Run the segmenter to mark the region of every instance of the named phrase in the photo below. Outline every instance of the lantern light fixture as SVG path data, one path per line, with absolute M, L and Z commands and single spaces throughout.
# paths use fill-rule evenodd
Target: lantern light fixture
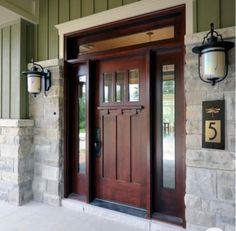
M 203 39 L 202 45 L 193 47 L 192 52 L 198 54 L 198 68 L 199 76 L 201 80 L 207 83 L 211 83 L 214 87 L 215 83 L 220 82 L 225 79 L 228 73 L 228 50 L 229 50 L 234 47 L 234 43 L 229 41 L 224 41 L 221 34 L 218 34 L 214 29 L 214 25 L 212 22 L 210 25 L 210 30 L 207 34 Z
M 44 92 L 45 96 L 47 96 L 46 92 L 50 89 L 51 85 L 51 73 L 48 69 L 44 68 L 40 65 L 34 62 L 33 59 L 31 61 L 32 65 L 31 69 L 27 71 L 22 72 L 22 74 L 27 76 L 27 91 L 35 96 L 41 92 L 42 79 L 44 79 Z

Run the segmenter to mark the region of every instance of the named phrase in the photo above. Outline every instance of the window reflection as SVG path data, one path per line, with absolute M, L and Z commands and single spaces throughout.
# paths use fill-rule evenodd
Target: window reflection
M 137 69 L 132 69 L 134 70 L 129 70 L 129 101 L 131 102 L 135 102 L 139 101 L 139 70 Z
M 108 102 L 112 102 L 112 93 L 113 95 L 112 88 L 112 73 L 104 73 L 103 79 L 104 83 L 103 101 L 106 103 Z
M 78 165 L 79 171 L 80 173 L 84 173 L 85 175 L 86 169 L 86 75 L 82 75 L 84 76 L 79 76 L 78 93 L 78 116 L 79 114 L 78 123 L 78 144 L 79 166 Z
M 119 71 L 117 72 L 116 73 L 116 102 L 122 102 L 124 99 L 124 90 L 125 76 L 125 72 L 123 71 Z
M 162 120 L 163 126 L 163 161 L 162 159 L 163 165 L 163 187 L 173 189 L 175 188 L 175 74 L 174 65 L 164 65 L 162 69 L 162 116 L 163 122 Z

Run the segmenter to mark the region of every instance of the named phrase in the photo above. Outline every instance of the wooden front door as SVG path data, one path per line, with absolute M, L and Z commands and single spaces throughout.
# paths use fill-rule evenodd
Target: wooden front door
M 145 69 L 145 56 L 137 55 L 129 57 L 97 61 L 96 66 L 96 89 L 95 93 L 96 97 L 95 114 L 94 145 L 94 168 L 95 166 L 94 176 L 95 198 L 125 204 L 142 208 L 146 208 L 147 170 L 147 145 L 148 123 L 146 95 L 147 93 L 146 88 L 147 78 Z

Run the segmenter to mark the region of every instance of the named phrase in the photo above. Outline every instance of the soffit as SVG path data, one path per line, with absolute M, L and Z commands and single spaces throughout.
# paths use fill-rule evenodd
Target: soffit
M 2 25 L 8 23 L 17 19 L 22 18 L 33 23 L 37 23 L 38 18 L 38 14 L 39 0 L 0 0 L 0 25 Z
M 0 26 L 8 23 L 15 20 L 20 18 L 20 15 L 17 14 L 1 6 L 0 7 Z

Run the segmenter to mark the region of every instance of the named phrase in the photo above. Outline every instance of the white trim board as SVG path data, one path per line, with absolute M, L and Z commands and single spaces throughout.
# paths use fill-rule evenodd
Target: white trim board
M 64 58 L 64 35 L 70 33 L 74 32 L 78 32 L 82 30 L 106 24 L 133 17 L 149 13 L 168 8 L 184 4 L 186 8 L 186 34 L 193 34 L 193 4 L 194 0 L 142 0 L 137 2 L 105 11 L 95 14 L 63 23 L 54 26 L 58 29 L 59 37 L 59 58 Z

